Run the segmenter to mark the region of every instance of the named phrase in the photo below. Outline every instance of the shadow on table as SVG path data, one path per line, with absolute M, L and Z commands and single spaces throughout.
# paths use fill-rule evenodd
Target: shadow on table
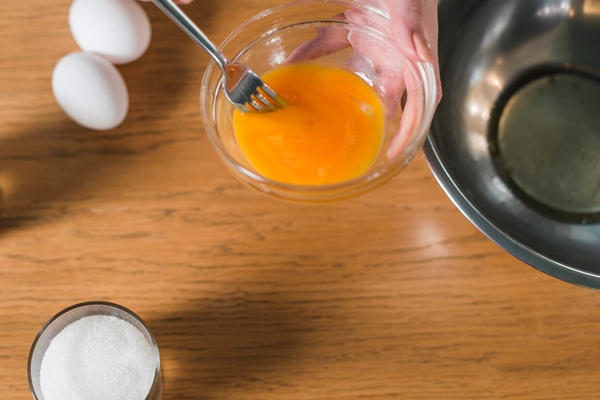
M 71 203 L 94 197 L 98 191 L 89 190 L 90 186 L 110 187 L 111 177 L 127 171 L 127 167 L 134 157 L 144 156 L 147 149 L 156 149 L 156 143 L 164 142 L 172 133 L 155 129 L 156 121 L 167 118 L 170 112 L 181 103 L 181 94 L 191 80 L 197 81 L 198 72 L 194 62 L 189 62 L 201 52 L 161 11 L 151 4 L 144 4 L 153 26 L 153 40 L 148 50 L 141 59 L 130 64 L 118 67 L 129 88 L 130 106 L 127 118 L 122 125 L 110 131 L 102 132 L 88 130 L 75 124 L 51 101 L 50 84 L 48 80 L 48 93 L 35 93 L 34 97 L 45 98 L 47 110 L 30 110 L 36 106 L 29 104 L 18 105 L 24 116 L 16 116 L 22 123 L 5 126 L 0 136 L 0 235 L 16 228 L 47 223 L 63 218 Z M 210 27 L 213 7 L 209 1 L 186 7 L 186 11 L 200 24 Z M 51 71 L 37 73 L 50 79 Z M 109 189 L 103 193 L 119 196 Z M 18 96 L 15 101 L 31 96 Z M 190 50 L 195 50 L 195 56 L 190 55 Z
M 260 387 L 260 391 L 268 391 L 270 386 L 279 388 L 286 383 L 277 380 L 281 371 L 298 357 L 304 334 L 316 328 L 306 322 L 311 320 L 301 308 L 278 294 L 259 294 L 235 293 L 229 298 L 207 298 L 185 306 L 179 311 L 147 321 L 157 340 L 163 364 L 164 389 L 163 400 L 206 400 L 219 397 L 231 392 Z

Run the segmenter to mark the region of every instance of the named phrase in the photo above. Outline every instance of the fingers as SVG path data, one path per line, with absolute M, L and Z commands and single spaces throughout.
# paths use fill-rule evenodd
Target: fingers
M 361 71 L 361 75 L 366 76 L 370 81 L 374 82 L 373 88 L 377 93 L 379 98 L 383 100 L 384 107 L 388 116 L 393 116 L 398 110 L 405 87 L 404 79 L 402 75 L 402 67 L 389 64 L 373 63 L 373 59 L 367 59 L 364 55 L 356 50 L 347 65 L 356 70 Z
M 436 0 L 388 0 L 393 36 L 399 47 L 404 50 L 405 54 L 414 61 L 435 62 L 435 57 L 434 53 L 437 45 L 437 7 Z
M 400 71 L 394 70 L 385 70 L 381 72 L 378 81 L 378 88 L 384 93 L 380 93 L 380 96 L 384 101 L 386 109 L 390 116 L 396 113 L 399 107 L 405 88 L 405 82 Z
M 402 76 L 406 85 L 407 95 L 407 101 L 402 113 L 399 129 L 389 145 L 386 154 L 388 160 L 394 159 L 410 144 L 412 139 L 417 132 L 413 132 L 422 116 L 422 111 L 420 105 L 423 101 L 423 92 L 416 83 L 414 74 L 407 66 L 403 71 Z
M 340 27 L 326 27 L 317 30 L 317 36 L 301 45 L 292 52 L 286 61 L 291 62 L 306 60 L 312 60 L 327 55 L 332 54 L 349 46 L 350 44 L 348 40 L 348 30 Z
M 390 0 L 389 4 L 390 12 L 390 16 L 392 23 L 392 32 L 398 47 L 402 49 L 408 57 L 415 61 L 426 61 L 418 52 L 413 37 L 418 37 L 420 42 L 423 35 L 423 7 L 422 0 Z
M 388 2 L 392 28 L 392 35 L 397 45 L 407 57 L 414 61 L 421 62 L 423 61 L 431 63 L 435 71 L 437 91 L 436 92 L 436 105 L 441 100 L 442 90 L 439 72 L 438 51 L 438 31 L 437 0 L 387 0 Z

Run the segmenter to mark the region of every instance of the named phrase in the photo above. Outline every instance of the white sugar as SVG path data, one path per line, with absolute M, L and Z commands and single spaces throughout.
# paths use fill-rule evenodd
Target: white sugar
M 82 318 L 65 327 L 51 342 L 42 360 L 40 375 L 40 383 L 45 400 L 144 400 L 148 394 L 153 382 L 156 366 L 154 349 L 141 332 L 128 322 L 116 317 L 103 315 L 95 315 Z

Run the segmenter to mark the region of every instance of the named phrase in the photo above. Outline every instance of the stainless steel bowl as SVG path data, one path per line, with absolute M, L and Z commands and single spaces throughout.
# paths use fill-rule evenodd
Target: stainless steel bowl
M 424 148 L 426 159 L 439 182 L 458 208 L 484 233 L 513 255 L 536 268 L 560 279 L 591 288 L 600 289 L 600 0 L 439 0 L 440 35 L 440 65 L 444 96 L 433 121 L 431 131 Z

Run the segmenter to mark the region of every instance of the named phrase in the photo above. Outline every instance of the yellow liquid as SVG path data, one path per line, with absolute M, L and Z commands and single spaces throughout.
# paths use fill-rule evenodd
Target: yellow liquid
M 287 108 L 269 113 L 243 113 L 235 111 L 233 120 L 235 136 L 241 149 L 249 161 L 258 172 L 267 178 L 284 183 L 300 185 L 318 185 L 339 183 L 361 176 L 373 163 L 379 153 L 383 138 L 385 120 L 383 106 L 377 95 L 368 83 L 352 72 L 339 68 L 307 63 L 277 67 L 263 75 L 263 80 L 291 104 Z

